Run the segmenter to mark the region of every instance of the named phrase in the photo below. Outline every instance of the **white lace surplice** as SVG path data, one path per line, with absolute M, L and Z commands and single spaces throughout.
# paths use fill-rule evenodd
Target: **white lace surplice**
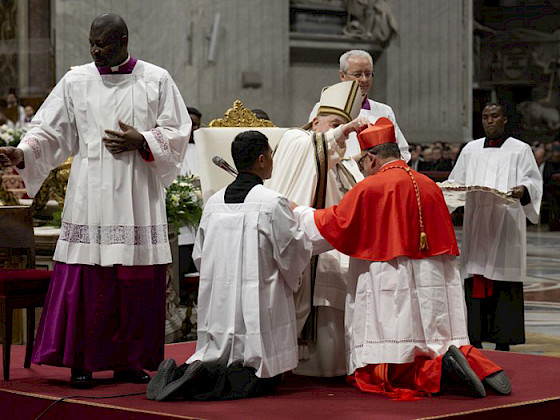
M 220 361 L 227 365 L 240 361 L 245 366 L 254 368 L 258 377 L 267 378 L 295 368 L 298 364 L 295 314 L 293 292 L 298 287 L 299 277 L 311 256 L 312 247 L 309 239 L 299 227 L 286 199 L 279 194 L 262 186 L 254 186 L 242 204 L 224 204 L 224 188 L 212 196 L 206 204 L 194 246 L 193 259 L 200 271 L 200 284 L 198 302 L 198 324 L 196 353 L 186 362 L 191 363 L 196 360 L 211 362 Z
M 77 67 L 66 74 L 56 86 L 36 115 L 33 126 L 19 146 L 25 154 L 25 168 L 19 171 L 24 181 L 29 195 L 34 196 L 51 169 L 62 163 L 69 156 L 74 156 L 65 201 L 60 238 L 57 244 L 54 259 L 65 263 L 109 266 L 114 264 L 133 265 L 165 264 L 171 262 L 167 231 L 164 188 L 175 178 L 181 166 L 191 126 L 191 122 L 186 107 L 176 86 L 166 70 L 139 60 L 131 74 L 100 75 L 93 63 Z M 146 139 L 154 158 L 153 162 L 146 162 L 136 150 L 113 155 L 106 149 L 101 140 L 106 129 L 120 131 L 118 120 L 135 127 Z
M 369 364 L 386 363 L 412 363 L 416 356 L 427 356 L 433 358 L 445 353 L 450 345 L 460 346 L 468 344 L 466 309 L 462 285 L 455 255 L 441 255 L 423 259 L 415 260 L 405 257 L 398 257 L 390 261 L 378 262 L 350 258 L 346 304 L 344 316 L 347 373 L 351 374 L 357 369 Z M 300 206 L 294 211 L 298 221 L 312 241 L 314 248 L 324 247 L 326 242 L 315 225 L 312 208 Z
M 535 224 L 538 220 L 543 187 L 541 175 L 529 145 L 510 136 L 500 148 L 484 148 L 484 139 L 475 140 L 467 144 L 461 153 L 454 168 L 449 177 L 449 182 L 469 186 L 474 185 L 490 187 L 502 192 L 509 191 L 515 186 L 524 185 L 527 189 L 532 201 L 523 207 L 518 200 L 513 204 L 506 202 L 501 198 L 485 192 L 468 192 L 466 198 L 461 251 L 461 274 L 464 279 L 478 273 L 492 280 L 523 281 L 526 275 L 526 218 Z

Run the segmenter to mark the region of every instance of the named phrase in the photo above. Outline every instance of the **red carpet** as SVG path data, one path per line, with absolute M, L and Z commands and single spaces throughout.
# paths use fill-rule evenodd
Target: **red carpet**
M 168 402 L 160 403 L 148 400 L 144 395 L 145 385 L 123 384 L 111 384 L 112 372 L 104 372 L 93 375 L 99 384 L 91 390 L 79 391 L 68 387 L 69 369 L 33 365 L 30 369 L 23 369 L 24 346 L 12 346 L 12 356 L 11 381 L 0 383 L 0 419 L 34 419 L 57 399 L 68 396 L 76 397 L 57 404 L 44 414 L 40 419 L 131 419 L 142 420 L 184 418 L 220 419 L 229 418 L 257 419 L 296 418 L 304 419 L 345 418 L 382 418 L 403 419 L 456 416 L 477 419 L 511 416 L 526 416 L 549 415 L 560 410 L 560 382 L 557 377 L 560 370 L 560 358 L 512 353 L 484 351 L 490 358 L 505 368 L 512 384 L 513 392 L 510 396 L 500 396 L 489 393 L 485 399 L 474 399 L 452 395 L 445 395 L 412 402 L 395 402 L 382 397 L 362 393 L 339 380 L 319 379 L 287 375 L 283 384 L 274 395 L 260 398 L 217 402 Z M 166 346 L 166 358 L 175 358 L 180 365 L 194 350 L 194 343 L 181 343 Z M 136 396 L 96 399 L 84 399 L 76 396 L 105 397 L 135 393 L 143 393 Z

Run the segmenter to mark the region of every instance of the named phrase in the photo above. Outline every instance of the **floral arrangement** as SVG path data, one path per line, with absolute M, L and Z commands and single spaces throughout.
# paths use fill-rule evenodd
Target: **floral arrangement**
M 0 146 L 12 146 L 16 147 L 24 136 L 27 131 L 27 128 L 16 128 L 10 127 L 6 124 L 0 125 Z
M 166 197 L 167 217 L 168 225 L 178 231 L 179 227 L 188 225 L 194 227 L 198 226 L 202 213 L 202 206 L 201 191 L 199 185 L 199 180 L 197 176 L 178 176 L 166 190 Z
M 170 230 L 178 232 L 179 227 L 189 225 L 194 227 L 198 226 L 202 213 L 202 203 L 198 177 L 194 176 L 178 176 L 169 187 L 166 191 L 166 197 L 167 219 Z M 58 210 L 53 215 L 53 220 L 49 221 L 49 225 L 60 227 L 62 210 Z

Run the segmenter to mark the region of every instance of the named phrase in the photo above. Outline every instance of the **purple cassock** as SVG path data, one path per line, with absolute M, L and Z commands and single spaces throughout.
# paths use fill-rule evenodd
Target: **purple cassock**
M 163 359 L 165 334 L 166 265 L 140 266 L 119 266 L 103 267 L 95 265 L 71 264 L 56 262 L 38 329 L 32 356 L 32 363 L 78 368 L 91 372 L 106 370 L 155 370 Z M 119 67 L 98 68 L 100 74 L 131 74 L 138 60 L 130 57 Z
M 118 369 L 155 370 L 164 357 L 166 265 L 142 266 L 127 267 L 123 266 L 106 267 L 56 262 L 37 333 L 37 337 L 32 356 L 32 363 L 79 368 L 92 372 Z
M 361 108 L 362 109 L 367 110 L 371 110 L 371 108 L 367 95 L 364 98 Z

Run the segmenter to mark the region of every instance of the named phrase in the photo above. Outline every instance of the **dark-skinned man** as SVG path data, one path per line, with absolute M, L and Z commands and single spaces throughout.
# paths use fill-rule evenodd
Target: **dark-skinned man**
M 482 341 L 496 343 L 496 350 L 508 351 L 510 344 L 520 344 L 525 342 L 524 323 L 523 284 L 526 274 L 526 218 L 535 224 L 538 220 L 543 187 L 541 175 L 529 145 L 505 134 L 507 119 L 503 105 L 491 103 L 483 107 L 482 124 L 487 137 L 470 142 L 464 147 L 447 181 L 468 186 L 485 186 L 504 192 L 510 192 L 511 196 L 519 200 L 513 204 L 508 204 L 495 195 L 485 192 L 468 192 L 466 197 L 461 254 L 461 274 L 465 281 L 465 293 L 468 311 L 469 337 L 473 346 L 482 347 Z
M 51 169 L 62 163 L 68 156 L 74 156 L 63 213 L 61 231 L 54 256 L 55 267 L 38 330 L 32 359 L 34 363 L 71 367 L 71 387 L 86 388 L 93 385 L 92 372 L 114 369 L 114 381 L 145 383 L 150 379 L 143 369 L 155 370 L 163 358 L 165 309 L 166 265 L 171 262 L 165 210 L 165 188 L 178 174 L 191 129 L 191 122 L 181 95 L 167 71 L 128 55 L 128 28 L 119 15 L 105 14 L 94 19 L 90 32 L 90 52 L 95 62 L 73 68 L 58 83 L 37 113 L 32 126 L 18 148 L 0 148 L 0 164 L 16 165 L 30 196 L 34 196 Z

